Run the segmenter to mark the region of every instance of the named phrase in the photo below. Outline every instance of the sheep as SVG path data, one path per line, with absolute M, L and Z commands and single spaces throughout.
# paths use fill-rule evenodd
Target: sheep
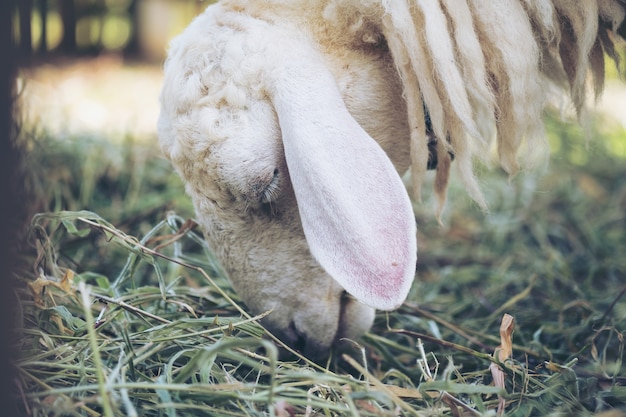
M 342 338 L 357 339 L 372 326 L 375 310 L 393 310 L 403 303 L 414 280 L 417 257 L 416 224 L 409 194 L 400 177 L 409 170 L 413 197 L 419 199 L 422 180 L 428 167 L 436 168 L 434 186 L 440 215 L 452 165 L 479 207 L 487 206 L 472 169 L 473 159 L 487 154 L 494 142 L 501 167 L 513 175 L 525 164 L 547 154 L 541 117 L 551 85 L 567 92 L 582 120 L 585 110 L 588 74 L 592 76 L 596 96 L 602 91 L 605 53 L 618 60 L 612 43 L 616 33 L 624 33 L 625 2 L 621 0 L 503 0 L 495 2 L 487 0 L 225 0 L 210 6 L 171 42 L 165 64 L 158 132 L 161 148 L 185 183 L 206 238 L 239 295 L 253 313 L 269 312 L 262 323 L 286 343 L 311 358 L 323 358 Z

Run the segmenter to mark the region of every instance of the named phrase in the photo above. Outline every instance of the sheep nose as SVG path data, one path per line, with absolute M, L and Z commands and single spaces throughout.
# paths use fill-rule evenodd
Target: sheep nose
M 318 362 L 327 358 L 330 352 L 330 346 L 326 346 L 318 341 L 315 334 L 309 334 L 301 329 L 298 328 L 296 324 L 292 321 L 290 324 L 288 329 L 283 336 L 284 338 L 284 342 L 294 350 L 311 360 Z
M 307 339 L 306 335 L 296 327 L 295 323 L 292 321 L 289 326 L 289 332 L 291 335 L 293 340 L 290 344 L 296 351 L 304 353 L 305 349 L 306 349 Z

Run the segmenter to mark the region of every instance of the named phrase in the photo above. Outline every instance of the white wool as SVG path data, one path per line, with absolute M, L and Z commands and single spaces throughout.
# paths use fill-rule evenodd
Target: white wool
M 208 7 L 171 45 L 165 70 L 158 135 L 164 152 L 184 180 L 209 243 L 246 304 L 257 313 L 274 310 L 264 321 L 290 344 L 302 344 L 304 351 L 316 355 L 343 337 L 357 337 L 370 327 L 374 315 L 370 307 L 393 308 L 406 296 L 414 271 L 415 240 L 412 207 L 399 176 L 410 169 L 414 197 L 418 198 L 429 162 L 429 149 L 436 148 L 437 164 L 434 185 L 438 219 L 443 209 L 452 166 L 468 192 L 483 210 L 487 205 L 474 172 L 475 158 L 488 159 L 490 145 L 496 144 L 500 165 L 512 175 L 531 159 L 524 155 L 547 156 L 542 117 L 548 93 L 557 87 L 569 95 L 580 117 L 584 113 L 589 78 L 598 96 L 604 84 L 604 54 L 618 61 L 611 33 L 623 27 L 626 11 L 624 0 L 224 0 Z M 359 299 L 345 297 L 344 289 Z M 427 116 L 432 130 L 427 131 Z
M 558 31 L 556 25 L 556 16 L 552 0 L 523 0 L 523 5 L 527 11 L 529 18 L 535 22 L 535 28 L 539 31 L 539 35 L 543 37 L 545 41 L 552 42 L 558 35 Z
M 498 149 L 501 164 L 508 173 L 515 173 L 518 169 L 516 154 L 524 139 L 533 140 L 541 136 L 541 112 L 544 104 L 539 67 L 539 49 L 535 43 L 530 23 L 527 19 L 520 18 L 526 15 L 520 3 L 514 0 L 506 0 L 494 2 L 487 0 L 472 0 L 473 10 L 482 39 L 483 49 L 487 57 L 487 64 L 496 82 Z
M 445 100 L 446 104 L 462 123 L 465 131 L 472 137 L 480 137 L 472 116 L 472 112 L 465 86 L 453 49 L 453 44 L 450 34 L 451 30 L 448 26 L 444 15 L 438 2 L 430 0 L 416 0 L 416 5 L 420 8 L 423 15 L 423 32 L 425 36 L 425 42 L 430 52 L 437 78 L 441 80 L 443 91 L 452 92 L 456 94 L 449 94 Z
M 564 64 L 564 68 L 568 74 L 571 88 L 571 96 L 577 111 L 581 111 L 585 104 L 585 89 L 586 77 L 590 68 L 589 63 L 590 53 L 596 41 L 598 34 L 598 3 L 594 0 L 581 0 L 574 2 L 567 0 L 553 0 L 557 10 L 561 15 L 562 32 L 571 38 L 563 40 L 571 50 L 568 60 Z
M 388 42 L 393 50 L 397 50 L 400 55 L 396 60 L 400 74 L 405 88 L 405 92 L 413 92 L 416 94 L 404 95 L 407 102 L 407 113 L 409 121 L 410 133 L 411 172 L 413 196 L 418 199 L 421 199 L 421 181 L 416 179 L 423 178 L 427 168 L 428 159 L 429 155 L 426 131 L 425 116 L 423 105 L 420 98 L 418 81 L 411 67 L 409 60 L 401 46 L 396 44 L 400 40 L 393 36 L 388 38 Z
M 427 161 L 427 136 L 424 131 L 422 103 L 426 106 L 439 147 L 453 152 L 462 179 L 471 195 L 482 207 L 486 206 L 473 173 L 473 157 L 486 157 L 489 142 L 495 136 L 501 165 L 509 174 L 519 170 L 519 150 L 523 148 L 527 154 L 546 155 L 542 119 L 548 79 L 561 87 L 567 86 L 576 110 L 581 114 L 585 106 L 586 82 L 589 72 L 593 73 L 597 95 L 603 86 L 603 51 L 617 59 L 610 40 L 598 24 L 598 17 L 609 30 L 615 31 L 625 18 L 624 3 L 619 0 L 503 0 L 495 2 L 488 0 L 384 0 L 254 1 L 230 0 L 223 3 L 229 8 L 274 23 L 280 22 L 317 40 L 322 51 L 346 44 L 358 48 L 385 39 L 403 84 L 406 103 L 414 194 L 418 196 Z M 237 40 L 214 44 L 210 38 L 196 36 L 196 43 L 178 47 L 179 40 L 172 42 L 173 59 L 187 60 L 190 67 L 199 71 L 173 75 L 179 79 L 171 84 L 186 84 L 177 105 L 187 109 L 193 102 L 205 107 L 212 96 L 220 96 L 223 103 L 236 108 L 245 108 L 250 94 L 230 82 L 225 82 L 215 89 L 203 80 L 214 77 L 213 62 L 205 62 L 203 52 L 221 49 L 220 71 L 235 78 L 244 69 L 237 67 L 244 52 Z M 221 115 L 214 121 L 210 116 L 198 122 L 214 137 L 219 134 L 215 128 L 230 122 Z M 178 144 L 163 141 L 164 150 L 174 158 L 184 149 Z M 209 16 L 208 25 L 224 25 L 226 13 Z M 202 151 L 202 143 L 189 143 L 189 149 L 194 153 Z M 440 180 L 437 193 L 443 193 Z M 229 30 L 239 30 L 235 23 Z M 179 138 L 191 137 L 181 132 Z M 192 31 L 201 31 L 200 25 Z
M 390 50 L 395 59 L 405 60 L 407 57 L 417 78 L 422 97 L 428 109 L 435 134 L 443 139 L 447 134 L 444 124 L 445 117 L 443 104 L 435 85 L 435 79 L 432 75 L 434 71 L 430 64 L 431 59 L 426 52 L 420 35 L 417 30 L 414 20 L 421 16 L 412 17 L 408 4 L 403 1 L 382 1 L 386 13 L 383 17 L 383 34 L 388 38 L 396 39 L 390 46 Z M 405 96 L 420 94 L 419 91 L 410 90 L 405 84 Z
M 623 22 L 626 16 L 626 10 L 624 7 L 623 3 L 618 0 L 598 0 L 598 9 L 599 14 L 603 20 L 609 24 L 611 31 L 616 31 L 621 23 Z
M 494 111 L 494 98 L 493 93 L 489 88 L 487 71 L 479 40 L 477 36 L 468 3 L 451 0 L 443 0 L 445 10 L 453 24 L 453 33 L 457 57 L 461 63 L 461 69 L 465 83 L 465 87 L 469 94 L 475 120 L 480 133 L 476 139 L 487 142 L 493 137 L 495 120 Z

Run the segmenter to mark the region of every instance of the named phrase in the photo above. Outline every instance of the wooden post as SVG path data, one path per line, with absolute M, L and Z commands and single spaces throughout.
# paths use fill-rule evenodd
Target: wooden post
M 0 66 L 0 160 L 0 231 L 0 265 L 2 265 L 2 279 L 0 279 L 0 336 L 3 340 L 0 345 L 0 408 L 2 415 L 22 415 L 17 408 L 15 380 L 17 376 L 14 364 L 19 357 L 14 339 L 17 335 L 14 318 L 18 313 L 16 306 L 16 279 L 13 274 L 18 270 L 18 260 L 20 256 L 17 241 L 20 235 L 25 229 L 24 215 L 26 204 L 24 200 L 23 182 L 18 174 L 20 156 L 16 144 L 16 130 L 13 119 L 13 102 L 15 98 L 15 80 L 19 50 L 14 41 L 14 12 L 19 6 L 20 26 L 24 20 L 30 21 L 30 8 L 23 14 L 22 1 L 19 5 L 13 0 L 1 0 L 0 5 L 0 52 L 3 56 L 3 62 Z M 30 37 L 20 37 L 21 47 L 28 46 L 27 52 L 30 56 Z M 24 31 L 25 27 L 21 26 L 19 31 Z
M 39 52 L 44 55 L 48 49 L 47 24 L 48 4 L 47 0 L 38 0 L 38 7 L 40 15 L 41 27 L 41 41 L 39 47 Z
M 75 0 L 59 0 L 59 10 L 62 21 L 63 33 L 60 47 L 63 53 L 70 54 L 76 52 L 76 25 L 77 21 Z
M 18 3 L 19 25 L 19 49 L 21 57 L 24 59 L 31 56 L 32 50 L 32 36 L 31 19 L 33 7 L 33 0 L 22 0 Z

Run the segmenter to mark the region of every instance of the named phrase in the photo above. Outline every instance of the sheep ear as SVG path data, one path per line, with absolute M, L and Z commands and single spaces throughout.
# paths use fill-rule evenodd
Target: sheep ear
M 298 205 L 304 232 L 312 254 L 326 271 L 351 294 L 364 303 L 378 309 L 390 310 L 398 307 L 406 298 L 415 274 L 416 256 L 416 228 L 413 210 L 405 187 L 393 165 L 381 147 L 365 132 L 348 111 L 332 76 L 324 66 L 308 64 L 287 69 L 283 78 L 276 79 L 272 99 L 278 115 L 286 160 Z

